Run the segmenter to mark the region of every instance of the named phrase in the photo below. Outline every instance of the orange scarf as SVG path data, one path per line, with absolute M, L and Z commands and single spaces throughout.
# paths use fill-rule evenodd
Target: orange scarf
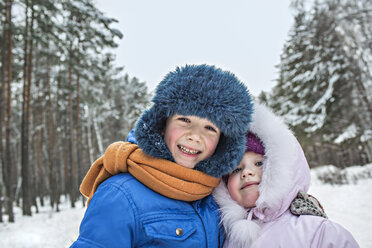
M 167 160 L 155 158 L 145 154 L 137 145 L 127 142 L 115 142 L 108 147 L 104 155 L 95 161 L 87 173 L 80 187 L 80 192 L 88 198 L 88 204 L 100 184 L 111 176 L 121 173 L 128 172 L 145 185 L 156 192 L 169 198 L 186 201 L 194 201 L 203 198 L 211 193 L 214 187 L 219 184 L 220 179 L 213 177 L 201 172 L 181 166 L 173 162 Z

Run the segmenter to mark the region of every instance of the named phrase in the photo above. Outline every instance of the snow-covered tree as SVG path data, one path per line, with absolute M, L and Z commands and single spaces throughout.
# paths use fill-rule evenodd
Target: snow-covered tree
M 364 153 L 369 156 L 368 160 L 372 161 L 370 144 L 372 127 L 370 124 L 372 119 L 371 98 L 371 52 L 372 5 L 371 1 L 333 0 L 325 0 L 321 2 L 316 1 L 310 11 L 306 10 L 301 3 L 296 10 L 295 22 L 281 56 L 280 71 L 280 76 L 277 84 L 273 89 L 269 98 L 269 104 L 274 110 L 285 118 L 305 145 L 305 149 L 316 142 L 340 145 L 344 148 L 354 147 L 353 153 Z
M 108 17 L 95 7 L 93 0 L 0 0 L 0 104 L 0 207 L 0 223 L 2 219 L 1 213 L 7 213 L 9 221 L 13 221 L 12 206 L 14 201 L 21 202 L 25 214 L 30 214 L 30 206 L 44 205 L 44 197 L 49 197 L 51 205 L 58 211 L 59 199 L 62 193 L 68 195 L 73 207 L 78 195 L 78 186 L 93 159 L 101 155 L 105 146 L 112 141 L 125 138 L 126 134 L 133 126 L 135 120 L 148 102 L 149 98 L 145 84 L 124 74 L 123 69 L 115 65 L 115 56 L 109 52 L 117 46 L 116 39 L 123 37 L 122 33 L 111 26 L 116 20 Z

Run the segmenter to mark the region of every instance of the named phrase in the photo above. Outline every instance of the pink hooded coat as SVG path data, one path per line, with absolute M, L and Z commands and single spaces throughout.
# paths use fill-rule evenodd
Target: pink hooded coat
M 220 207 L 222 217 L 221 221 L 227 234 L 224 247 L 248 247 L 252 248 L 265 247 L 346 247 L 359 247 L 352 235 L 341 226 L 325 218 L 309 215 L 296 216 L 291 213 L 289 209 L 291 203 L 299 191 L 307 192 L 310 184 L 310 170 L 302 149 L 292 133 L 280 118 L 275 115 L 265 106 L 255 103 L 255 107 L 250 131 L 256 134 L 261 140 L 265 148 L 265 159 L 263 165 L 263 176 L 259 188 L 260 195 L 254 208 L 246 209 L 237 204 L 230 196 L 225 183 L 221 181 L 220 185 L 214 190 L 213 195 Z

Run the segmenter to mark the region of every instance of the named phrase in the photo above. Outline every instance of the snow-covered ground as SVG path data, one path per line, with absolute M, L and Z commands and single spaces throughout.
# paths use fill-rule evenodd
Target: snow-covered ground
M 69 247 L 73 241 L 77 238 L 78 232 L 78 227 L 85 210 L 80 202 L 75 209 L 70 209 L 67 202 L 62 204 L 60 213 L 52 212 L 48 206 L 41 209 L 39 214 L 34 214 L 33 217 L 23 217 L 19 208 L 15 208 L 16 219 L 16 223 L 0 223 L 0 247 L 15 248 L 44 248 Z M 323 171 L 333 169 L 328 167 L 324 167 L 312 171 L 312 184 L 310 189 L 310 193 L 318 198 L 324 207 L 329 218 L 334 221 L 342 225 L 351 232 L 362 248 L 372 247 L 372 195 L 371 191 L 372 187 L 372 178 L 366 179 L 361 179 L 355 183 L 344 185 L 336 185 L 322 184 L 315 176 Z M 362 167 L 352 167 L 347 169 L 348 176 L 359 175 L 361 171 L 365 171 L 366 166 Z M 370 172 L 372 171 L 372 164 L 367 166 Z
M 365 166 L 358 166 L 350 167 L 344 170 L 349 181 L 355 181 L 350 184 L 342 185 L 338 185 L 322 184 L 316 177 L 317 172 L 324 173 L 324 169 L 332 172 L 333 168 L 325 167 L 313 170 L 312 171 L 312 183 L 309 192 L 317 198 L 323 206 L 329 219 L 340 224 L 352 233 L 352 234 L 362 248 L 372 248 L 372 181 L 372 177 L 364 178 L 368 172 L 370 176 L 372 172 L 372 163 Z M 357 176 L 362 179 L 356 180 Z
M 63 202 L 60 207 L 60 212 L 51 211 L 51 207 L 49 206 L 40 208 L 38 214 L 34 214 L 32 217 L 22 216 L 21 208 L 15 208 L 15 223 L 0 223 L 0 247 L 15 248 L 50 248 L 69 247 L 78 235 L 78 228 L 86 208 L 82 208 L 82 203 L 79 201 L 76 205 L 76 209 L 71 209 L 68 202 Z

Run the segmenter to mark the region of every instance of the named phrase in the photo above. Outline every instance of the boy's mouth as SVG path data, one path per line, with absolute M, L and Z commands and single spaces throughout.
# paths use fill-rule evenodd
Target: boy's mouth
M 181 145 L 177 145 L 177 146 L 182 152 L 187 154 L 194 155 L 201 153 L 201 151 L 196 150 L 188 148 L 185 147 Z

